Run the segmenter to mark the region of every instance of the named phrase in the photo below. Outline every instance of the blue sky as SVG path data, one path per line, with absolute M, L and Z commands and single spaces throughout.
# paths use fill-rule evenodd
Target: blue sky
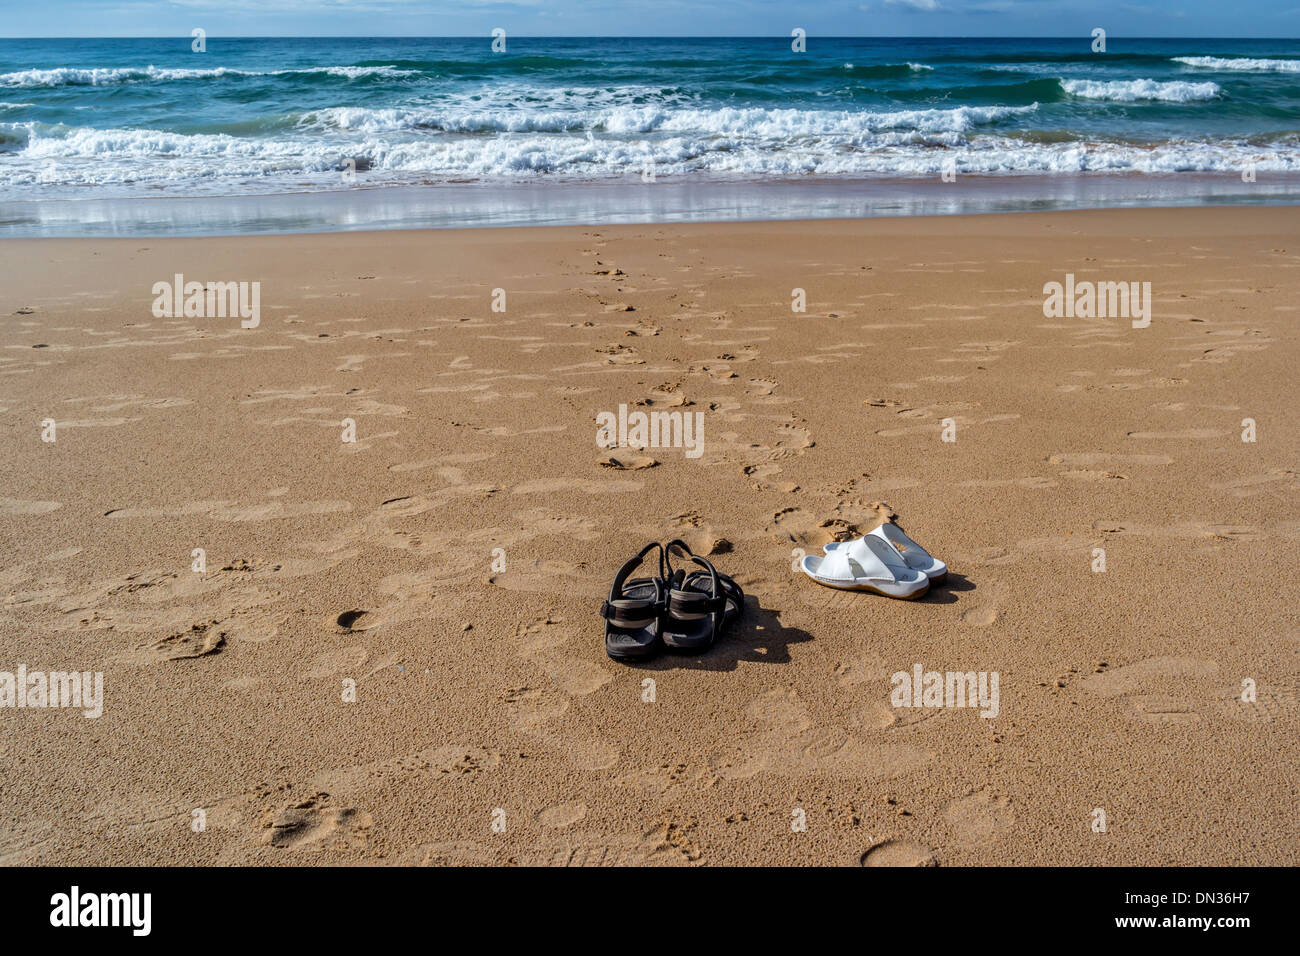
M 1111 36 L 1300 37 L 1300 0 L 1092 0 L 815 0 L 801 3 L 772 0 L 431 0 L 0 0 L 0 36 L 185 36 L 197 25 L 212 35 L 389 35 L 432 36 L 487 35 L 498 25 L 514 35 L 685 36 L 789 35 L 791 27 L 803 27 L 809 35 L 868 36 L 1074 36 L 1102 25 Z

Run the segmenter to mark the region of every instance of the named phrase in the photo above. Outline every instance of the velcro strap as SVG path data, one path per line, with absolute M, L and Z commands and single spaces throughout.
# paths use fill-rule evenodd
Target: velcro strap
M 601 604 L 600 614 L 617 627 L 629 629 L 634 629 L 647 626 L 654 621 L 657 615 L 657 610 L 655 602 L 649 601 L 638 601 L 628 607 L 618 606 L 606 601 Z
M 725 596 L 711 597 L 704 595 L 684 595 L 674 592 L 670 597 L 669 603 L 670 609 L 676 612 L 701 615 L 725 610 L 727 598 Z

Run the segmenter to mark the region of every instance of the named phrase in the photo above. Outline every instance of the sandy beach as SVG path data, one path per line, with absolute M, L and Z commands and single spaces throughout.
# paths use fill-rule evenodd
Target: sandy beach
M 187 239 L 13 239 L 0 242 L 0 412 L 7 440 L 0 464 L 0 670 L 103 672 L 103 712 L 0 708 L 0 864 L 602 864 L 607 865 L 1298 864 L 1300 633 L 1292 577 L 1300 559 L 1295 386 L 1300 350 L 1300 219 L 1293 208 L 1224 207 L 805 222 L 484 229 Z M 744 620 L 711 652 L 628 666 L 606 658 L 598 609 L 619 566 L 647 542 L 681 537 L 746 589 Z M 951 568 L 948 581 L 917 602 L 827 590 L 791 569 L 798 556 L 865 532 L 890 516 Z M 892 705 L 891 674 L 922 670 L 997 673 L 999 712 Z M 599 448 L 596 418 L 620 408 L 701 414 L 700 450 Z M 1043 286 L 1071 281 L 1151 283 L 1150 327 L 1119 317 L 1045 317 Z M 260 283 L 260 319 L 154 316 L 155 283 L 187 280 Z

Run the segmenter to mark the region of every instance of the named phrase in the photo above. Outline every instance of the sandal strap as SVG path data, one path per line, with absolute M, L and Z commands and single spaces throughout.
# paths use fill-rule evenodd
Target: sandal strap
M 688 545 L 680 539 L 675 539 L 663 546 L 664 561 L 668 571 L 672 573 L 671 560 L 671 553 L 674 547 L 678 547 L 690 557 L 691 561 L 707 571 L 710 579 L 710 596 L 715 597 L 719 594 L 722 586 L 720 580 L 721 576 L 716 570 L 711 562 L 701 556 L 695 555 Z
M 674 584 L 670 589 L 668 597 L 668 610 L 673 616 L 686 619 L 703 617 L 710 614 L 725 613 L 728 603 L 734 602 L 738 614 L 743 609 L 744 595 L 743 589 L 729 576 L 717 571 L 711 562 L 704 558 L 694 554 L 686 543 L 679 538 L 664 545 L 664 560 L 671 573 L 671 553 L 674 548 L 682 550 L 704 571 L 695 573 L 707 575 L 708 581 L 708 590 L 684 590 L 675 586 L 678 579 L 684 582 L 688 576 L 682 569 L 672 573 Z
M 612 628 L 627 631 L 636 631 L 654 624 L 661 615 L 666 604 L 664 581 L 665 561 L 662 545 L 653 541 L 624 564 L 616 574 L 607 600 L 602 603 L 599 612 Z M 653 584 L 655 597 L 653 599 L 624 597 L 624 589 L 631 574 L 651 551 L 658 549 L 659 576 L 646 579 L 638 579 L 631 583 L 640 585 Z
M 727 594 L 717 594 L 711 597 L 701 591 L 670 591 L 668 595 L 668 605 L 687 606 L 697 605 L 701 607 L 705 607 L 709 610 L 722 610 L 727 603 Z
M 728 598 L 724 595 L 712 597 L 700 592 L 675 591 L 670 593 L 668 603 L 670 610 L 702 614 L 725 610 Z
M 661 602 L 638 600 L 623 600 L 614 602 L 606 601 L 602 603 L 599 613 L 614 626 L 623 629 L 635 630 L 650 625 L 658 616 L 662 606 Z
M 640 564 L 646 555 L 653 549 L 658 549 L 659 575 L 659 579 L 665 579 L 665 558 L 663 546 L 657 542 L 652 542 L 647 545 L 636 555 L 625 563 L 616 574 L 607 599 L 611 602 L 621 599 L 624 585 L 628 577 Z

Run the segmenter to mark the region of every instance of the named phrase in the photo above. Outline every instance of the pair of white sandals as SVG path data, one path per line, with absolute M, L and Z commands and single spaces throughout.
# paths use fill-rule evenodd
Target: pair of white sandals
M 942 583 L 947 573 L 947 565 L 931 555 L 891 522 L 886 522 L 862 537 L 848 542 L 833 542 L 825 546 L 825 556 L 807 555 L 800 562 L 800 569 L 818 584 L 844 590 L 861 590 L 901 599 L 914 599 L 923 596 L 932 584 Z

